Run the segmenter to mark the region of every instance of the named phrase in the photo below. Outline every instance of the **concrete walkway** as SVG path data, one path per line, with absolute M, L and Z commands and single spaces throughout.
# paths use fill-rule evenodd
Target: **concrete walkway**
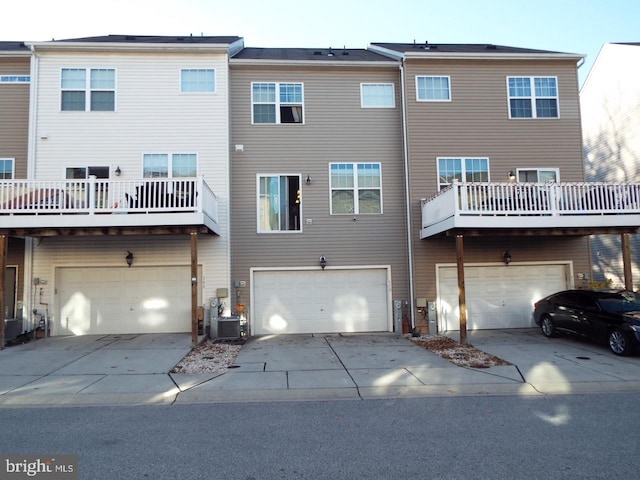
M 536 329 L 469 332 L 468 341 L 478 348 L 510 362 L 513 365 L 478 369 L 459 367 L 395 334 L 321 335 L 295 335 L 252 338 L 242 348 L 232 369 L 223 375 L 203 374 L 168 374 L 174 365 L 190 351 L 191 339 L 189 334 L 123 335 L 68 337 L 54 337 L 0 350 L 0 406 L 11 407 L 54 405 L 117 405 L 353 399 L 470 395 L 533 395 L 612 392 L 640 392 L 640 356 L 618 358 L 605 347 L 570 338 L 546 339 Z

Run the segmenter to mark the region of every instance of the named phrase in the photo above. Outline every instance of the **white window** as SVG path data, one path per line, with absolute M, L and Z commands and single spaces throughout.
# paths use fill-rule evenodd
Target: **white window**
M 450 76 L 416 76 L 416 83 L 417 101 L 451 101 Z
M 517 169 L 517 176 L 518 182 L 524 183 L 525 182 L 542 183 L 555 182 L 559 182 L 559 169 L 555 168 L 527 168 L 525 169 Z
M 258 232 L 263 233 L 274 232 L 301 231 L 301 175 L 258 175 L 257 179 L 258 183 L 258 216 Z
M 559 118 L 557 79 L 556 77 L 507 77 L 509 116 L 511 118 Z
M 395 108 L 395 101 L 394 84 L 390 83 L 361 83 L 361 108 Z
M 15 174 L 14 170 L 15 162 L 14 158 L 0 158 L 0 179 L 10 179 L 14 178 Z
M 30 83 L 30 75 L 0 75 L 0 84 L 21 84 Z
M 105 179 L 109 178 L 109 167 L 107 166 L 85 167 L 67 167 L 65 173 L 65 179 L 86 179 L 90 176 L 94 176 L 100 179 Z
M 172 154 L 162 153 L 157 153 L 153 154 L 143 154 L 143 178 L 166 178 L 193 177 L 197 177 L 197 154 L 191 153 L 176 153 Z
M 252 123 L 259 124 L 303 123 L 303 83 L 252 83 Z
M 181 93 L 215 93 L 215 73 L 214 69 L 181 69 Z
M 480 157 L 458 158 L 454 157 L 437 158 L 438 172 L 438 190 L 452 184 L 454 180 L 461 182 L 489 182 L 489 159 Z
M 381 163 L 330 163 L 331 214 L 382 214 L 382 196 Z
M 103 69 L 63 68 L 61 74 L 61 111 L 115 111 L 115 69 Z

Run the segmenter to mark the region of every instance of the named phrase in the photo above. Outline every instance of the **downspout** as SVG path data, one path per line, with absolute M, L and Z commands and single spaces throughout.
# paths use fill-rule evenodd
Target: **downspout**
M 411 203 L 409 166 L 408 139 L 406 97 L 404 59 L 400 59 L 401 86 L 402 110 L 403 146 L 405 181 L 406 220 L 407 226 L 408 265 L 409 281 L 410 307 L 410 321 L 412 334 L 416 327 L 415 323 L 414 302 L 415 295 L 414 278 L 414 264 L 412 240 L 412 226 Z
M 27 179 L 35 179 L 36 166 L 37 138 L 36 130 L 37 110 L 38 103 L 37 98 L 39 67 L 39 60 L 33 45 L 29 46 L 32 54 L 31 59 L 31 76 L 29 100 L 29 116 L 28 139 L 27 166 Z M 27 283 L 23 285 L 24 290 L 23 295 L 23 303 L 27 303 L 26 308 L 23 304 L 23 330 L 25 330 L 24 323 L 24 319 L 30 319 L 29 327 L 25 329 L 28 332 L 36 329 L 34 312 L 37 308 L 35 304 L 35 288 L 33 278 L 34 274 L 33 269 L 33 261 L 35 253 L 35 242 L 33 237 L 25 237 L 25 243 L 24 264 L 25 274 L 22 280 L 28 279 Z

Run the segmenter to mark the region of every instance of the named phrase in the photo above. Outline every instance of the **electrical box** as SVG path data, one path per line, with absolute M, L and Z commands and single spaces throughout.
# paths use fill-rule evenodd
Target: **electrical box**
M 429 323 L 429 333 L 433 334 L 437 333 L 437 316 L 436 301 L 428 301 L 427 304 L 427 316 Z
M 393 300 L 393 312 L 394 326 L 395 332 L 401 334 L 403 330 L 402 327 L 402 300 Z
M 427 302 L 426 298 L 416 298 L 416 308 L 426 308 L 427 306 Z
M 226 288 L 217 288 L 216 291 L 216 296 L 219 298 L 226 298 L 229 296 L 228 289 Z

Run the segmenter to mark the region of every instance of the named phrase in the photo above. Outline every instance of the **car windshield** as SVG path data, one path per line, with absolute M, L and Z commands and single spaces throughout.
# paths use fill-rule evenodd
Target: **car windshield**
M 623 295 L 613 294 L 597 298 L 602 309 L 607 312 L 616 313 L 623 313 L 635 311 L 640 311 L 640 304 Z

